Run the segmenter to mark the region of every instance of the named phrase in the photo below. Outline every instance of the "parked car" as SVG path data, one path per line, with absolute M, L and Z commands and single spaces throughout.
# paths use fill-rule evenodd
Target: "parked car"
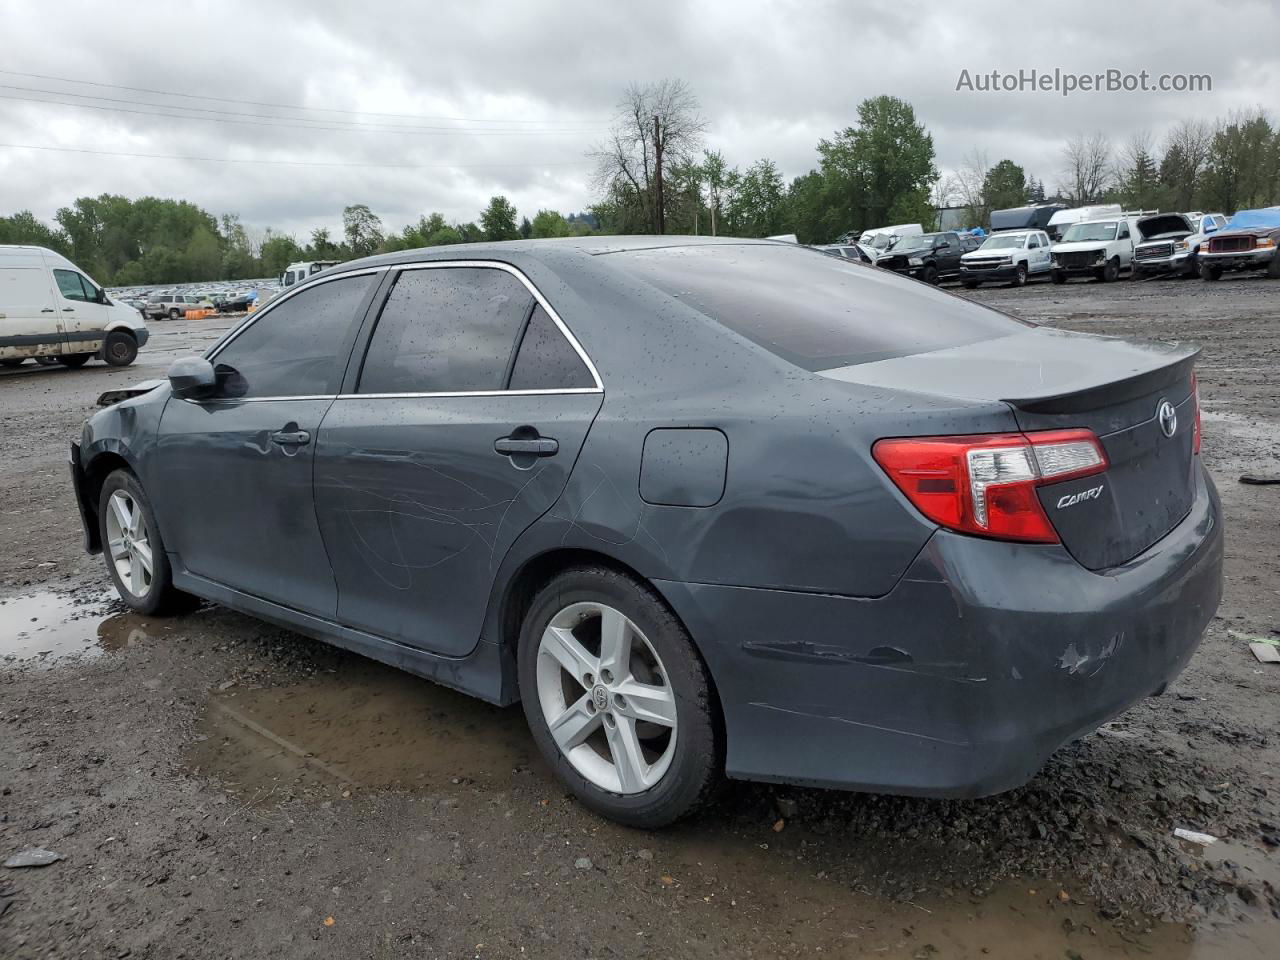
M 1045 229 L 1054 242 L 1062 240 L 1067 229 L 1073 224 L 1117 217 L 1123 212 L 1120 204 L 1103 204 L 1061 209 L 1052 214 Z
M 78 368 L 97 356 L 115 367 L 132 363 L 150 334 L 136 309 L 108 298 L 104 290 L 68 259 L 50 249 L 26 245 L 0 245 L 0 365 L 14 368 L 28 359 Z
M 873 248 L 866 248 L 859 244 L 827 244 L 823 245 L 815 245 L 815 249 L 827 254 L 867 264 L 872 264 L 876 261 L 872 253 L 876 253 Z
M 1142 221 L 1139 226 L 1143 239 L 1135 245 L 1130 278 L 1135 281 L 1162 274 L 1175 274 L 1183 276 L 1198 276 L 1198 250 L 1206 235 L 1197 232 L 1199 223 L 1216 230 L 1216 226 L 1207 215 L 1198 215 L 1194 223 L 1189 215 L 1169 213 Z
M 1224 272 L 1264 270 L 1271 279 L 1280 279 L 1280 256 L 1277 251 L 1280 240 L 1280 206 L 1254 210 L 1239 211 L 1202 247 L 1199 256 L 1201 277 L 1205 280 L 1218 280 Z
M 220 313 L 246 312 L 258 299 L 257 291 L 248 291 L 227 296 L 216 304 L 216 310 Z
M 921 235 L 923 231 L 922 226 L 918 224 L 903 224 L 881 227 L 862 232 L 856 239 L 861 244 L 882 252 L 892 246 L 902 238 Z
M 428 248 L 351 262 L 283 292 L 201 357 L 176 360 L 165 383 L 143 385 L 90 419 L 70 453 L 88 550 L 101 552 L 123 602 L 147 616 L 189 608 L 198 596 L 277 622 L 503 705 L 519 701 L 548 765 L 589 808 L 630 825 L 660 827 L 706 803 L 721 776 L 932 796 L 977 797 L 1022 785 L 1054 751 L 1168 685 L 1189 660 L 1221 599 L 1222 512 L 1201 460 L 1192 349 L 1045 330 L 927 286 L 791 245 L 721 238 L 609 237 Z
M 965 288 L 974 289 L 984 282 L 1004 281 L 1016 286 L 1023 286 L 1032 276 L 1047 275 L 1050 271 L 1050 242 L 1047 234 L 1042 230 L 996 232 L 988 237 L 979 249 L 962 255 L 960 261 L 960 278 Z
M 1065 205 L 1058 203 L 1041 203 L 1015 208 L 992 211 L 990 217 L 990 228 L 993 233 L 1008 230 L 1046 230 L 1054 214 L 1065 209 Z
M 186 294 L 169 292 L 154 295 L 146 304 L 146 315 L 152 319 L 166 319 L 175 320 L 183 318 L 187 311 L 213 308 L 214 304 L 199 294 Z
M 1051 280 L 1059 285 L 1074 276 L 1089 276 L 1105 282 L 1115 281 L 1123 270 L 1131 267 L 1136 233 L 1134 218 L 1114 217 L 1106 219 L 1071 224 L 1063 234 L 1062 240 L 1051 246 Z
M 945 232 L 903 236 L 876 260 L 876 266 L 908 275 L 932 284 L 959 276 L 960 270 L 960 259 L 966 249 L 957 233 L 949 231 Z

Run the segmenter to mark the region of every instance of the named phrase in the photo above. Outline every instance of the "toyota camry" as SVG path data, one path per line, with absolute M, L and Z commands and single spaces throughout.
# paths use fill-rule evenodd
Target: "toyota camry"
M 787 243 L 725 239 L 604 237 L 412 250 L 343 264 L 307 278 L 252 314 L 204 355 L 176 360 L 167 379 L 106 395 L 70 455 L 88 551 L 100 553 L 123 601 L 147 615 L 182 612 L 202 597 L 501 704 L 520 703 L 548 765 L 589 808 L 630 825 L 663 826 L 705 804 L 724 777 L 928 796 L 978 797 L 1024 784 L 1053 751 L 1166 687 L 1188 662 L 1221 597 L 1222 537 L 1220 504 L 1202 461 L 1194 349 L 1042 329 L 904 277 Z

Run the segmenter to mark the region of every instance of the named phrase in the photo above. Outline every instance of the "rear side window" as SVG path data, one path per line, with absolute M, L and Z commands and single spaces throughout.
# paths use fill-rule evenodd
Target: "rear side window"
M 213 360 L 221 385 L 221 395 L 231 397 L 292 397 L 333 395 L 337 390 L 347 359 L 342 350 L 355 321 L 358 307 L 376 276 L 362 275 L 325 282 L 293 295 L 267 311 L 219 352 Z
M 610 264 L 647 283 L 796 366 L 813 371 L 938 350 L 1011 334 L 1030 325 L 956 296 L 882 270 L 870 269 L 786 244 L 710 244 L 623 252 L 607 255 Z
M 499 269 L 452 267 L 404 271 L 398 276 L 371 337 L 357 391 L 361 393 L 437 393 L 502 390 L 516 340 L 534 297 L 515 276 Z
M 510 390 L 555 390 L 593 388 L 595 383 L 587 367 L 547 312 L 539 304 L 534 310 L 523 338 L 512 370 Z

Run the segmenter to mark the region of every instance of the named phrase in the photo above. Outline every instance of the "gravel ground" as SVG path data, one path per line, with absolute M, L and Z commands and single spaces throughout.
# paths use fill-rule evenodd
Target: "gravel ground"
M 1280 786 L 1275 782 L 1280 666 L 1256 663 L 1241 637 L 1280 631 L 1280 487 L 1240 485 L 1240 473 L 1280 474 L 1280 284 L 1250 277 L 1211 284 L 1171 281 L 982 289 L 968 295 L 1023 317 L 1071 329 L 1200 343 L 1206 460 L 1222 492 L 1228 527 L 1225 601 L 1198 654 L 1171 690 L 1058 753 L 1027 787 L 986 801 L 944 802 L 737 784 L 702 818 L 656 835 L 624 830 L 585 813 L 560 789 L 539 760 L 518 708 L 500 710 L 214 606 L 172 621 L 140 620 L 110 598 L 100 559 L 82 555 L 65 447 L 102 389 L 161 375 L 171 358 L 203 348 L 227 321 L 163 323 L 133 369 L 22 367 L 0 377 L 0 808 L 0 857 L 35 846 L 65 858 L 47 867 L 0 870 L 0 957 L 406 957 L 857 956 L 920 957 L 1271 957 L 1280 932 Z M 1206 849 L 1174 840 L 1175 826 L 1223 838 Z

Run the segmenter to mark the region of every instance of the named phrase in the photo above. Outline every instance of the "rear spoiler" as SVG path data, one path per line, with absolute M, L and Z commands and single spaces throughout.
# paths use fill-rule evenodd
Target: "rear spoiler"
M 129 387 L 106 391 L 100 395 L 96 404 L 101 407 L 107 407 L 149 392 L 165 384 L 167 380 L 147 380 Z
M 1184 383 L 1188 380 L 1195 362 L 1201 352 L 1199 348 L 1189 348 L 1186 354 L 1169 363 L 1140 372 L 1126 378 L 1104 383 L 1099 386 L 1053 394 L 1022 398 L 1010 397 L 1001 398 L 1005 402 L 1029 413 L 1058 414 L 1080 413 L 1136 399 L 1160 389 Z

